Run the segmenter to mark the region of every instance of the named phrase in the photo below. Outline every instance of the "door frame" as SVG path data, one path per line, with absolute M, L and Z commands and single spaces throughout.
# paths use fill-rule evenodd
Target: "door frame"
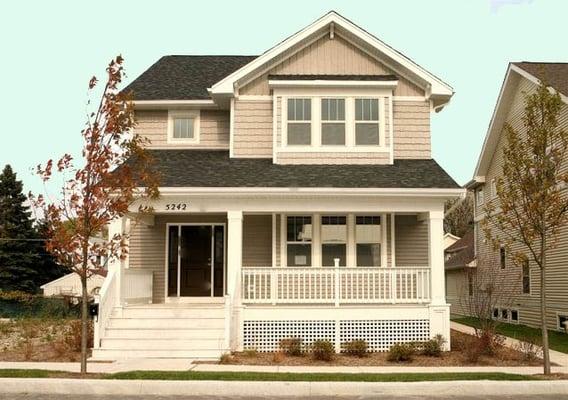
M 216 222 L 193 222 L 189 223 L 185 222 L 176 223 L 176 222 L 166 223 L 165 236 L 165 264 L 164 268 L 165 280 L 164 296 L 165 302 L 190 302 L 196 299 L 215 299 L 216 297 L 223 298 L 226 292 L 227 258 L 227 230 L 226 223 Z M 178 241 L 177 280 L 177 296 L 168 296 L 168 274 L 169 252 L 169 228 L 176 225 L 179 229 L 178 236 L 182 226 L 206 226 L 211 227 L 211 291 L 210 295 L 201 297 L 197 296 L 180 296 L 180 278 L 181 258 L 179 245 Z M 223 226 L 223 296 L 214 296 L 214 268 L 215 264 L 214 253 L 214 228 L 217 226 Z

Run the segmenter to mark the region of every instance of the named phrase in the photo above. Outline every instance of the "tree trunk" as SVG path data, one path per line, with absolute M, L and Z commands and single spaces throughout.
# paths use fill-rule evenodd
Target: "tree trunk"
M 89 319 L 88 310 L 88 301 L 87 280 L 86 271 L 85 269 L 81 275 L 82 296 L 81 313 L 81 348 L 80 367 L 80 371 L 82 375 L 87 374 L 87 358 L 88 328 Z
M 544 372 L 545 375 L 549 375 L 551 372 L 548 337 L 547 322 L 546 288 L 546 241 L 546 237 L 544 234 L 541 243 L 541 257 L 540 280 L 540 301 L 541 323 L 542 337 Z

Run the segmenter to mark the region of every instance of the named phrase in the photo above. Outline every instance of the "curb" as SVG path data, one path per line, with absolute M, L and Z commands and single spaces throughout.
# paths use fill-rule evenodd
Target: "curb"
M 528 395 L 568 395 L 568 381 L 455 381 L 433 382 L 273 382 L 245 381 L 162 381 L 142 380 L 60 379 L 38 378 L 0 378 L 0 394 L 70 394 L 83 395 L 87 394 L 106 395 L 170 395 L 251 397 L 268 396 L 274 397 L 291 396 L 307 397 L 312 396 L 348 396 L 379 395 L 402 396 L 422 396 L 426 393 L 430 396 L 455 395 L 458 389 L 461 396 L 474 396 L 478 398 L 493 395 L 505 396 Z

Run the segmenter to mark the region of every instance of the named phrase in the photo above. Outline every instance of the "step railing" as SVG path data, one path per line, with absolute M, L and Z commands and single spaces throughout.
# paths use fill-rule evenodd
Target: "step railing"
M 153 271 L 139 268 L 134 269 L 132 268 L 122 270 L 123 271 L 121 288 L 122 298 L 124 305 L 140 303 L 145 303 L 147 304 L 152 303 L 153 291 Z
M 246 304 L 269 304 L 304 303 L 333 304 L 337 306 L 341 304 L 398 303 L 426 303 L 430 301 L 430 267 L 396 267 L 392 268 L 370 267 L 294 267 L 282 268 L 260 267 L 243 267 L 242 274 L 242 301 Z
M 118 305 L 117 280 L 115 271 L 109 271 L 98 294 L 95 298 L 95 302 L 98 303 L 98 314 L 94 322 L 94 348 L 100 348 L 100 340 L 104 337 L 107 326 L 114 307 Z

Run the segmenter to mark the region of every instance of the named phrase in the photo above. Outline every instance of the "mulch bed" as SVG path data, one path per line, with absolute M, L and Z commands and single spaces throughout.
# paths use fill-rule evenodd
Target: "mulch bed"
M 483 355 L 475 362 L 468 361 L 463 348 L 471 340 L 471 336 L 463 333 L 451 330 L 451 337 L 452 348 L 450 352 L 444 352 L 441 357 L 432 357 L 420 355 L 415 355 L 411 361 L 398 363 L 388 361 L 386 352 L 369 353 L 368 356 L 360 358 L 343 354 L 337 354 L 333 360 L 328 362 L 315 360 L 308 355 L 298 357 L 286 356 L 282 354 L 253 352 L 234 352 L 228 360 L 224 360 L 224 364 L 235 365 L 262 365 L 303 366 L 391 366 L 399 365 L 418 366 L 435 366 L 439 367 L 448 366 L 541 366 L 541 360 L 528 361 L 524 359 L 523 354 L 513 349 L 501 346 L 494 356 Z

